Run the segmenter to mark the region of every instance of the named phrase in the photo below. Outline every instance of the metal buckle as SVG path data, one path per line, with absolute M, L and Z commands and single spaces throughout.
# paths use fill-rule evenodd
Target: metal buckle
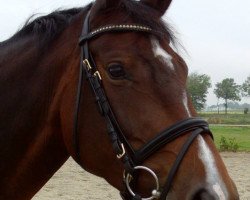
M 117 158 L 120 159 L 124 156 L 126 152 L 124 146 L 123 142 L 122 144 L 121 142 L 122 153 L 117 155 Z
M 128 183 L 130 183 L 133 179 L 133 177 L 129 174 L 128 173 L 129 178 L 128 176 Z M 123 180 L 126 180 L 126 176 L 127 176 L 125 169 L 123 172 Z
M 98 76 L 101 81 L 102 79 L 102 78 L 99 72 L 100 71 L 96 71 L 94 74 L 94 76 Z
M 158 199 L 160 197 L 159 186 L 159 181 L 157 176 L 152 170 L 147 167 L 143 166 L 137 166 L 133 168 L 136 170 L 140 169 L 143 170 L 144 170 L 148 172 L 152 175 L 155 180 L 156 184 L 156 190 L 155 188 L 152 192 L 152 196 L 147 198 L 142 198 L 142 200 L 149 200 Z M 125 178 L 125 180 L 126 186 L 129 192 L 132 196 L 135 196 L 136 195 L 132 190 L 129 184 L 131 180 L 132 177 L 133 176 L 128 173 Z
M 92 68 L 88 60 L 89 59 L 85 59 L 84 61 L 83 59 L 83 64 L 85 64 L 85 65 L 89 71 L 92 69 Z

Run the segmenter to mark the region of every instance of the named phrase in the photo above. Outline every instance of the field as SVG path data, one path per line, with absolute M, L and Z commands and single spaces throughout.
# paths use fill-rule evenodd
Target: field
M 215 112 L 202 112 L 198 115 L 206 120 L 207 120 L 214 135 L 216 145 L 219 150 L 220 146 L 220 142 L 223 140 L 223 136 L 227 143 L 233 142 L 240 147 L 237 149 L 240 151 L 246 151 L 250 152 L 250 114 L 243 114 L 243 111 L 230 111 L 227 115 L 220 113 L 222 114 L 218 114 Z
M 239 151 L 246 151 L 250 152 L 250 125 L 249 127 L 235 126 L 226 126 L 210 125 L 210 128 L 213 133 L 214 137 L 215 143 L 219 150 L 220 145 L 220 141 L 222 137 L 225 137 L 228 141 L 231 139 L 235 139 L 235 144 L 236 142 L 239 146 Z
M 211 112 L 205 112 L 199 113 L 199 116 L 205 119 L 211 124 L 222 124 L 239 125 L 250 125 L 250 114 L 243 114 L 242 112 L 238 112 L 234 111 L 236 112 L 230 112 L 226 115 L 224 114 L 219 114 Z

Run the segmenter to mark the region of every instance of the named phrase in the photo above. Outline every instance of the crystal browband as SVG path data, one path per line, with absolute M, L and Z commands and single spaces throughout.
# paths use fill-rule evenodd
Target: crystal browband
M 85 41 L 91 39 L 95 37 L 101 33 L 108 32 L 121 32 L 132 31 L 151 32 L 152 30 L 151 28 L 146 26 L 133 24 L 122 24 L 120 25 L 112 25 L 104 26 L 93 31 L 88 34 L 81 37 L 80 36 L 79 44 L 81 44 Z

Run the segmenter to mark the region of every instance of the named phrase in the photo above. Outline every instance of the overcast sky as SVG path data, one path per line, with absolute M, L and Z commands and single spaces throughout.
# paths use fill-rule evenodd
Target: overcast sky
M 197 0 L 174 0 L 164 19 L 172 24 L 178 32 L 178 36 L 189 54 L 181 53 L 188 64 L 190 72 L 195 72 L 208 74 L 211 77 L 213 85 L 225 78 L 234 78 L 238 84 L 242 84 L 250 74 L 250 0 L 211 0 L 207 1 Z M 83 6 L 90 2 L 90 0 L 0 0 L 0 41 L 7 39 L 19 29 L 30 15 L 38 13 L 46 14 L 58 8 L 68 8 L 78 6 Z M 211 89 L 208 98 L 208 104 L 216 104 L 217 101 Z M 250 103 L 249 98 L 242 101 Z

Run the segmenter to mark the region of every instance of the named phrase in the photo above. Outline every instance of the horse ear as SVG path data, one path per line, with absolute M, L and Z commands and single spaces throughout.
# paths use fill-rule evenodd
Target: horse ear
M 141 0 L 141 2 L 153 8 L 159 12 L 161 17 L 163 14 L 164 16 L 165 11 L 166 12 L 170 5 L 172 1 L 173 0 Z
M 118 6 L 121 0 L 96 0 L 95 3 L 94 3 L 92 8 L 91 11 L 93 14 L 94 15 L 98 12 L 102 10 L 103 10 L 116 7 L 117 6 Z

